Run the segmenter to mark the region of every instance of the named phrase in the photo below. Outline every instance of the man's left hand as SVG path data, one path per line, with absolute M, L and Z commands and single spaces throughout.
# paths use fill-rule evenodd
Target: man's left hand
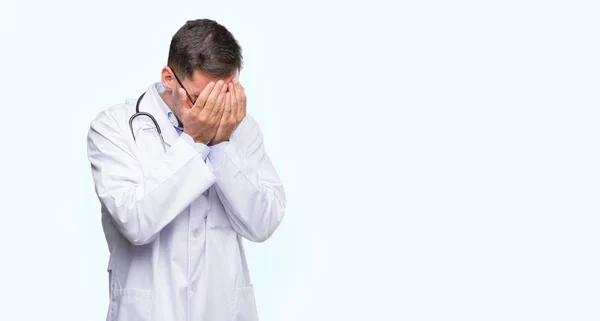
M 211 140 L 210 145 L 216 145 L 225 141 L 229 141 L 230 137 L 237 127 L 246 116 L 246 98 L 245 91 L 241 84 L 235 79 L 230 83 L 228 84 L 229 90 L 227 94 L 224 109 L 221 120 L 214 138 Z

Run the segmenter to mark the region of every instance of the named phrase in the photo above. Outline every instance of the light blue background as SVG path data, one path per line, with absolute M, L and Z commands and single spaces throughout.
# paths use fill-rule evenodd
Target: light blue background
M 244 48 L 245 66 L 241 76 L 249 97 L 249 111 L 258 121 L 265 135 L 267 149 L 286 186 L 289 206 L 283 223 L 272 239 L 263 244 L 247 244 L 247 252 L 262 321 L 331 320 L 600 320 L 599 201 L 600 183 L 599 122 L 600 48 L 598 38 L 600 9 L 596 1 L 243 1 L 0 1 L 1 115 L 2 155 L 0 165 L 2 231 L 0 235 L 0 320 L 104 320 L 107 307 L 107 252 L 86 154 L 86 135 L 90 120 L 103 109 L 138 95 L 157 79 L 166 60 L 171 36 L 188 19 L 210 17 L 229 27 Z

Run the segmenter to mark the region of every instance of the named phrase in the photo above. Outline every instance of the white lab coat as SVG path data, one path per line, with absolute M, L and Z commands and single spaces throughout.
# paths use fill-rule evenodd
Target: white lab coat
M 129 118 L 134 114 L 136 99 L 132 99 L 103 111 L 92 121 L 88 135 L 88 157 L 91 163 L 96 192 L 101 203 L 102 223 L 110 253 L 108 266 L 110 295 L 107 321 L 201 321 L 258 320 L 253 288 L 250 278 L 241 237 L 254 242 L 262 242 L 269 238 L 281 222 L 286 202 L 283 186 L 264 149 L 262 134 L 255 120 L 248 114 L 234 133 L 216 165 L 210 155 L 205 161 L 186 134 L 179 135 L 159 106 L 159 95 L 153 84 L 148 90 L 140 105 L 140 111 L 150 112 L 159 124 L 168 148 L 166 154 L 153 124 L 148 117 L 138 117 L 132 122 L 137 142 L 133 139 L 129 126 Z

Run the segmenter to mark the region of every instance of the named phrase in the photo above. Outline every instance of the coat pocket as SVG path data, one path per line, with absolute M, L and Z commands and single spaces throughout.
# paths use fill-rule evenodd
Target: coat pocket
M 111 316 L 110 321 L 128 321 L 132 320 L 147 321 L 155 321 L 154 314 L 154 294 L 152 290 L 134 289 L 129 289 L 114 289 L 111 291 L 110 314 Z
M 232 301 L 232 316 L 231 320 L 236 321 L 258 321 L 258 316 L 254 293 L 253 285 L 249 285 L 249 286 L 236 289 L 234 297 Z

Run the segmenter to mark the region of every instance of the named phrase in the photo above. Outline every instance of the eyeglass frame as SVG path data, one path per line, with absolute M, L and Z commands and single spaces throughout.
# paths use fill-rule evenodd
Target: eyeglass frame
M 189 93 L 173 69 L 174 68 L 169 67 L 171 70 L 176 80 L 179 84 L 184 90 L 185 91 L 188 98 L 192 104 L 193 105 L 195 105 L 196 101 L 197 100 L 192 99 L 191 95 Z

